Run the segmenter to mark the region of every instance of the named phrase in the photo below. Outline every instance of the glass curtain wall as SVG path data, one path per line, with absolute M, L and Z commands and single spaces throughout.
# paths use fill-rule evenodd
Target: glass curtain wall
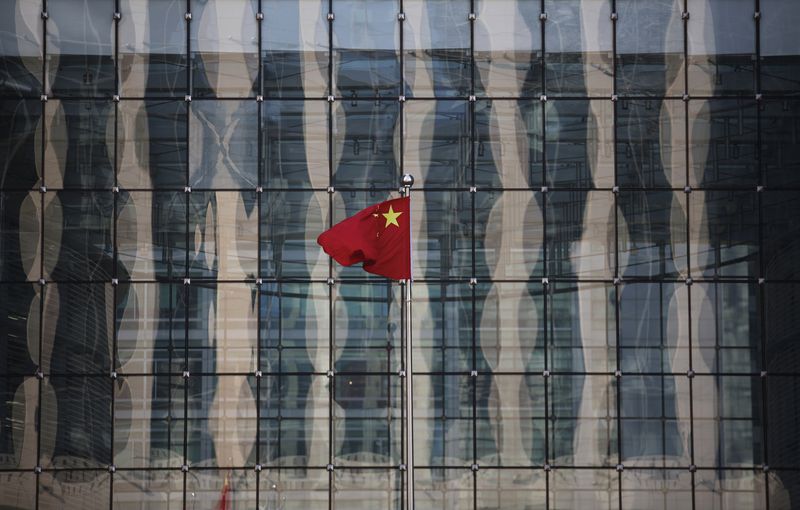
M 417 509 L 800 509 L 800 312 L 800 38 L 800 3 L 790 0 L 4 0 L 0 38 L 0 505 L 22 509 L 195 509 L 238 508 L 325 510 L 400 509 L 405 507 L 404 331 L 413 334 L 415 499 Z M 315 242 L 322 230 L 367 206 L 398 195 L 403 173 L 413 174 L 414 320 L 406 324 L 401 284 L 332 264 Z

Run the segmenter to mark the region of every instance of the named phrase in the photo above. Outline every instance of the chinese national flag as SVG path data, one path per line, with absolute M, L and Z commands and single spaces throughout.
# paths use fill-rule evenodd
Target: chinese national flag
M 362 262 L 364 271 L 398 280 L 410 278 L 411 268 L 410 223 L 410 198 L 404 197 L 383 202 L 366 208 L 354 215 L 342 221 L 320 235 L 317 240 L 327 254 L 342 265 L 347 266 Z

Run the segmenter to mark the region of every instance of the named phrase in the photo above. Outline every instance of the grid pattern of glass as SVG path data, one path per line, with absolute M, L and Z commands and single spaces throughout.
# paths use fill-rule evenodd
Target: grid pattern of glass
M 420 509 L 800 509 L 800 143 L 800 3 L 793 0 L 3 0 L 0 36 L 0 506 L 15 508 L 213 509 L 225 498 L 229 508 L 333 510 L 405 507 L 404 332 L 413 332 L 415 497 Z M 403 173 L 413 173 L 414 321 L 405 324 L 402 285 L 333 264 L 314 242 L 319 232 L 368 205 L 397 195 Z

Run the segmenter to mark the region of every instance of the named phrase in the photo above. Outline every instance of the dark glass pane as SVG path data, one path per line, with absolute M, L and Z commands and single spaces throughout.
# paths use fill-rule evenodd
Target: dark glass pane
M 329 153 L 328 130 L 329 109 L 325 102 L 313 101 L 268 101 L 262 107 L 263 113 L 263 133 L 264 183 L 268 188 L 326 188 L 329 182 Z M 372 148 L 365 144 L 365 151 Z
M 34 466 L 38 465 L 36 439 L 40 425 L 38 421 L 39 391 L 39 383 L 34 377 L 10 377 L 3 375 L 0 380 L 0 469 L 21 469 L 32 470 Z M 35 493 L 35 489 L 28 484 L 24 484 L 26 494 Z M 25 501 L 25 496 L 20 492 L 20 501 Z
M 40 0 L 11 0 L 3 6 L 8 14 L 16 14 L 0 17 L 0 68 L 4 77 L 0 82 L 0 95 L 7 96 L 14 95 L 32 97 L 38 96 L 42 90 L 42 34 L 41 25 L 37 22 L 42 8 Z
M 264 14 L 264 19 L 261 24 L 262 50 L 262 61 L 264 77 L 264 92 L 266 96 L 295 97 L 321 97 L 327 94 L 329 77 L 328 24 L 326 20 L 327 4 L 320 0 L 262 0 L 261 9 Z
M 414 239 L 412 268 L 416 276 L 427 278 L 444 278 L 452 276 L 468 276 L 472 273 L 471 254 L 471 206 L 472 198 L 467 192 L 437 191 L 417 193 L 412 197 L 412 215 Z
M 38 284 L 26 283 L 15 284 L 3 282 L 0 286 L 0 374 L 21 374 L 29 375 L 35 372 L 35 366 L 39 364 L 39 320 L 38 313 L 41 307 L 41 289 Z
M 105 375 L 110 373 L 113 350 L 113 322 L 114 298 L 113 289 L 110 284 L 81 284 L 55 283 L 46 285 L 43 299 L 42 354 L 42 363 L 49 372 L 59 374 L 67 373 Z
M 544 10 L 547 14 L 547 22 L 544 26 L 545 36 L 545 67 L 546 93 L 551 94 L 580 95 L 609 97 L 612 92 L 612 57 L 613 48 L 612 41 L 613 27 L 610 18 L 613 3 L 609 0 L 546 0 Z
M 114 46 L 114 4 L 103 0 L 87 0 L 80 2 L 56 2 L 48 5 L 46 74 L 48 78 L 48 91 L 53 95 L 74 97 L 109 96 L 114 93 L 115 79 Z
M 797 241 L 800 234 L 800 225 L 796 220 L 800 211 L 800 191 L 789 191 L 769 190 L 764 193 L 761 201 L 762 209 L 761 223 L 762 227 L 762 262 L 765 276 L 771 280 L 797 279 L 800 274 L 800 246 Z
M 445 372 L 463 372 L 469 370 L 472 365 L 472 299 L 469 287 L 465 284 L 449 284 L 433 283 L 415 283 L 413 292 L 414 303 L 413 307 L 414 321 L 412 328 L 415 371 Z
M 116 148 L 118 183 L 121 187 L 132 189 L 182 189 L 187 183 L 187 107 L 185 101 L 150 101 L 126 100 L 119 104 L 117 122 L 117 144 Z
M 755 89 L 754 69 L 756 46 L 755 29 L 756 25 L 753 15 L 754 6 L 751 0 L 704 0 L 700 5 L 700 11 L 692 9 L 691 22 L 687 23 L 688 91 L 690 95 L 740 95 L 753 96 Z
M 118 66 L 120 88 L 123 96 L 142 96 L 146 95 L 171 96 L 182 96 L 187 93 L 187 69 L 186 24 L 184 20 L 187 5 L 181 0 L 129 0 L 120 3 Z
M 113 234 L 114 194 L 109 192 L 62 191 L 47 196 L 45 200 L 44 237 L 44 267 L 46 279 L 55 281 L 74 280 L 110 281 L 113 271 L 114 259 Z
M 399 170 L 394 151 L 399 135 L 399 107 L 397 102 L 348 99 L 334 105 L 333 158 L 333 185 L 337 187 L 380 188 L 395 188 L 399 186 Z
M 791 95 L 797 95 L 800 91 L 800 62 L 797 57 L 800 53 L 800 40 L 796 36 L 796 30 L 800 22 L 800 4 L 792 0 L 761 0 L 760 7 L 761 18 L 760 25 L 761 88 L 764 92 Z
M 470 25 L 467 15 L 471 10 L 468 0 L 436 0 L 432 1 L 406 0 L 402 6 L 406 15 L 403 34 L 404 42 L 405 87 L 407 95 L 420 97 L 467 96 L 471 89 L 470 34 Z
M 397 22 L 397 14 L 400 10 L 398 0 L 336 0 L 335 12 L 336 21 L 333 25 L 333 88 L 336 94 L 348 99 L 398 96 L 400 91 L 399 26 Z
M 767 284 L 765 294 L 765 315 L 764 319 L 766 336 L 766 370 L 770 373 L 797 373 L 800 360 L 800 317 L 795 311 L 800 301 L 800 286 L 796 283 L 780 283 L 776 282 Z
M 464 101 L 448 101 L 419 100 L 407 102 L 403 108 L 404 135 L 403 139 L 404 165 L 409 172 L 414 168 L 415 186 L 443 187 L 466 186 L 471 180 L 469 145 L 471 118 L 468 102 Z
M 603 191 L 582 192 L 575 191 L 558 191 L 547 194 L 547 223 L 548 276 L 558 277 L 609 278 L 615 271 L 613 194 Z
M 42 200 L 37 192 L 0 192 L 0 278 L 4 281 L 21 281 L 30 280 L 37 281 L 40 277 L 40 265 L 41 215 L 41 208 Z
M 754 188 L 758 181 L 757 148 L 757 123 L 755 102 L 748 100 L 709 100 L 707 101 L 690 101 L 689 106 L 690 151 L 689 156 L 689 185 L 695 187 L 735 187 Z
M 0 104 L 0 189 L 30 189 L 39 183 L 42 169 L 41 147 L 36 141 L 40 133 L 41 102 L 31 100 L 2 100 Z
M 682 95 L 684 87 L 684 33 L 681 18 L 681 5 L 673 0 L 617 0 L 616 7 L 619 20 L 616 24 L 617 62 L 617 92 L 622 95 L 645 95 L 649 96 Z
M 267 277 L 307 277 L 322 278 L 327 277 L 328 271 L 327 258 L 316 241 L 317 237 L 328 228 L 328 214 L 329 202 L 327 194 L 320 192 L 287 191 L 263 193 L 261 211 L 261 274 Z
M 800 187 L 800 120 L 800 102 L 787 100 L 764 101 L 760 116 L 761 141 L 760 152 L 762 171 L 762 177 L 767 186 L 776 188 L 789 187 Z

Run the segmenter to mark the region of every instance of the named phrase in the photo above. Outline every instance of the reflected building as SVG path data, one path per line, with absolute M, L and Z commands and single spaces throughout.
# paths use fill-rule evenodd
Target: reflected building
M 800 51 L 792 30 L 800 21 L 800 4 L 785 0 L 49 0 L 6 0 L 0 31 L 0 496 L 9 508 L 219 508 L 302 509 L 406 509 L 408 448 L 413 448 L 415 509 L 800 509 L 796 432 L 799 412 L 797 222 L 800 205 Z M 405 172 L 417 178 L 412 194 L 414 292 L 411 323 L 405 321 L 404 285 L 333 264 L 315 242 L 320 232 L 369 205 L 396 196 Z M 413 372 L 414 395 L 405 395 L 404 374 Z M 413 367 L 403 366 L 410 330 Z

